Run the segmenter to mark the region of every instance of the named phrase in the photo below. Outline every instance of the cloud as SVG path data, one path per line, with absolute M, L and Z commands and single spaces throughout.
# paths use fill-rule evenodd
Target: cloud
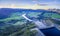
M 45 4 L 41 3 L 43 4 L 40 3 L 36 5 L 43 6 L 47 6 L 49 4 Z
M 42 3 L 38 4 L 35 4 L 31 5 L 25 4 L 27 5 L 21 5 L 17 4 L 19 5 L 14 4 L 2 5 L 1 3 L 0 8 L 18 8 L 29 9 L 44 9 L 55 8 L 59 8 L 59 6 L 57 5 L 50 5 Z

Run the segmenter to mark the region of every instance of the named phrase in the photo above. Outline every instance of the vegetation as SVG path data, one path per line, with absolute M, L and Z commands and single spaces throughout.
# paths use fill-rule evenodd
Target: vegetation
M 31 31 L 31 29 L 35 28 L 37 26 L 33 24 L 35 23 L 30 22 L 26 20 L 21 16 L 23 14 L 21 13 L 12 13 L 9 17 L 4 19 L 0 19 L 0 26 L 1 24 L 0 29 L 0 36 L 36 36 L 37 32 L 36 30 Z M 45 18 L 46 17 L 49 17 L 50 20 L 50 16 L 51 17 L 54 18 L 60 18 L 60 15 L 56 14 L 46 13 L 43 15 L 40 14 L 42 13 L 33 12 L 31 13 L 29 13 L 28 16 L 33 17 L 34 17 L 39 20 L 42 19 L 44 20 Z M 60 24 L 60 21 L 51 20 L 52 21 L 55 23 L 56 23 Z M 34 14 L 35 14 L 35 15 L 34 16 Z M 48 19 L 48 18 L 46 18 L 47 19 Z
M 47 17 L 58 18 L 60 19 L 60 14 L 54 13 L 45 13 L 44 16 Z
M 18 25 L 20 24 L 16 25 L 10 24 L 2 22 L 0 22 L 1 23 L 6 24 L 4 26 L 0 26 L 0 36 L 31 36 L 36 35 L 37 31 L 30 31 L 30 29 L 37 27 L 33 24 L 35 23 L 30 22 L 24 23 L 26 24 Z M 17 24 L 16 22 L 15 24 Z

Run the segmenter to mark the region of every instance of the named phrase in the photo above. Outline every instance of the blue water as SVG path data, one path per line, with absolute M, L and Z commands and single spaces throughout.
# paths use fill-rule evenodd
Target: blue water
M 47 36 L 60 36 L 60 31 L 54 27 L 46 29 L 41 29 L 42 32 Z

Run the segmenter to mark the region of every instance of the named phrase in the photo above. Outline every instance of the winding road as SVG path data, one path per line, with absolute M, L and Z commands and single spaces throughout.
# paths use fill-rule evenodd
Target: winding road
M 42 28 L 45 28 L 46 26 L 41 22 L 32 20 L 27 17 L 26 18 L 26 14 L 23 14 L 22 17 L 24 17 L 26 20 L 34 22 L 37 27 L 38 28 L 30 29 L 33 30 L 37 30 L 38 32 L 37 36 L 46 36 L 38 29 Z
M 26 14 L 23 14 L 22 17 L 24 17 L 26 20 L 34 22 L 35 24 L 39 29 L 46 28 L 46 25 L 41 22 L 38 20 L 34 21 L 36 20 L 32 20 L 27 17 L 26 18 Z

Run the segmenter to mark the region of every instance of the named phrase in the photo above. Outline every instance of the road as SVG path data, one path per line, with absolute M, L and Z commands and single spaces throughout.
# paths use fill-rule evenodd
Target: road
M 26 17 L 26 14 L 23 14 L 22 17 L 24 17 L 26 20 L 34 22 L 37 27 L 38 28 L 34 28 L 33 30 L 37 30 L 38 31 L 38 35 L 36 36 L 46 36 L 38 29 L 43 28 L 47 27 L 43 24 L 43 23 L 38 21 L 34 21 Z

